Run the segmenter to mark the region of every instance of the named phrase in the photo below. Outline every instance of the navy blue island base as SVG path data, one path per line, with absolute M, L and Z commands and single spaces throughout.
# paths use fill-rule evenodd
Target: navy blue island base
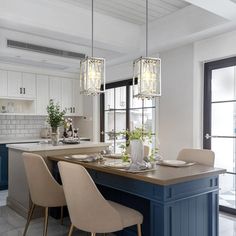
M 142 236 L 219 236 L 218 226 L 219 208 L 218 199 L 219 201 L 219 180 L 220 168 L 215 171 L 211 171 L 209 175 L 203 174 L 203 178 L 198 178 L 187 181 L 180 180 L 173 184 L 158 184 L 141 180 L 136 176 L 130 177 L 129 173 L 127 176 L 117 174 L 117 169 L 112 174 L 111 170 L 107 170 L 104 168 L 100 168 L 91 164 L 82 164 L 87 168 L 91 176 L 106 199 L 115 201 L 138 210 L 144 215 L 144 221 L 142 227 Z M 137 236 L 136 227 L 132 227 L 116 233 L 116 235 L 123 236 Z M 56 178 L 59 179 L 56 157 L 53 157 L 53 173 Z M 176 168 L 172 168 L 174 173 Z M 137 174 L 130 174 L 133 175 L 139 175 Z M 150 175 L 150 173 L 145 175 Z

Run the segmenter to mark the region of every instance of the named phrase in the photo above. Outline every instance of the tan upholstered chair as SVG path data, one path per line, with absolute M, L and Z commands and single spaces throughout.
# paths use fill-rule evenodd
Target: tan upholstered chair
M 188 162 L 195 162 L 203 165 L 212 166 L 212 167 L 214 166 L 215 156 L 214 152 L 210 150 L 204 149 L 182 149 L 179 153 L 177 159 L 180 160 Z
M 133 225 L 137 225 L 138 236 L 141 236 L 141 226 L 143 219 L 142 214 L 137 211 L 114 202 L 105 200 L 101 194 L 98 190 L 92 179 L 85 168 L 79 164 L 75 164 L 64 162 L 59 162 L 58 164 L 60 172 L 64 190 L 67 202 L 69 212 L 72 224 L 70 229 L 69 236 L 72 236 L 73 228 L 75 227 L 84 231 L 91 232 L 91 235 L 94 236 L 98 233 L 106 233 L 118 231 L 122 229 Z
M 23 235 L 25 236 L 35 208 L 35 206 L 40 206 L 45 208 L 44 232 L 43 235 L 45 236 L 47 235 L 48 221 L 48 213 L 49 207 L 61 207 L 61 224 L 63 219 L 63 208 L 66 204 L 63 188 L 62 186 L 58 184 L 51 174 L 45 162 L 41 156 L 36 154 L 28 153 L 23 153 L 23 159 L 27 177 L 32 204 L 29 211 L 27 221 Z

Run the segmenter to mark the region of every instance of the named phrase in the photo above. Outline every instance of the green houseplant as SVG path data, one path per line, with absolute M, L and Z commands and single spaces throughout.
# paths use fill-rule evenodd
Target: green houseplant
M 51 132 L 52 139 L 52 143 L 53 145 L 57 145 L 59 141 L 59 133 L 58 128 L 64 124 L 64 116 L 66 113 L 66 111 L 65 110 L 61 111 L 60 107 L 57 103 L 56 105 L 52 99 L 50 99 L 49 104 L 47 107 L 47 111 L 48 115 L 47 121 L 51 127 L 52 134 Z
M 152 135 L 150 131 L 147 131 L 143 128 L 138 128 L 136 127 L 135 129 L 131 131 L 127 130 L 120 133 L 121 134 L 126 136 L 127 138 L 127 140 L 126 145 L 121 145 L 122 150 L 123 149 L 122 153 L 123 161 L 127 161 L 129 160 L 128 149 L 129 147 L 131 154 L 131 161 L 134 162 L 142 162 L 143 158 L 144 146 L 143 142 L 145 141 L 149 143 L 151 142 L 151 137 Z

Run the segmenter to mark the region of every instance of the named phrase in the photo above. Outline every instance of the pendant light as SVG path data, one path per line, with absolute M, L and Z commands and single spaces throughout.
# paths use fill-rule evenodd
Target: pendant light
M 161 62 L 160 58 L 154 58 L 148 57 L 148 0 L 146 0 L 146 57 L 141 57 L 137 59 L 133 62 L 133 96 L 138 98 L 145 99 L 145 98 L 150 99 L 156 97 L 161 96 Z
M 87 57 L 83 60 L 81 60 L 80 65 L 80 82 L 81 94 L 88 95 L 97 95 L 101 93 L 105 92 L 105 59 L 101 58 L 97 58 L 93 56 L 93 52 L 94 44 L 93 46 L 94 41 L 93 37 L 94 31 L 93 33 L 94 21 L 94 0 L 92 0 L 92 36 L 91 53 L 91 57 Z M 103 89 L 101 89 L 102 83 L 103 85 Z

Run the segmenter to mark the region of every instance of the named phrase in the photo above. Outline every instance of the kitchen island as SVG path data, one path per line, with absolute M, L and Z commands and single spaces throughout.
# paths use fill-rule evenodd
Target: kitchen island
M 219 236 L 218 225 L 218 221 L 219 213 L 218 209 L 219 183 L 219 175 L 226 171 L 223 169 L 196 164 L 192 166 L 179 168 L 163 166 L 158 166 L 153 170 L 140 173 L 131 173 L 121 170 L 110 168 L 103 165 L 103 162 L 85 163 L 79 162 L 72 158 L 61 155 L 57 156 L 49 156 L 48 159 L 53 162 L 53 173 L 55 178 L 60 182 L 60 176 L 58 171 L 57 162 L 62 161 L 70 162 L 83 165 L 89 172 L 91 176 L 106 199 L 115 201 L 132 208 L 139 210 L 144 215 L 144 221 L 142 227 L 142 236 Z M 116 233 L 116 235 L 123 236 L 137 236 L 136 227 L 132 227 Z
M 7 145 L 8 149 L 9 160 L 8 164 L 9 168 L 8 191 L 7 205 L 24 217 L 27 217 L 28 211 L 30 204 L 29 191 L 25 171 L 22 157 L 22 153 L 25 152 L 35 153 L 41 155 L 45 160 L 50 170 L 52 167 L 50 162 L 47 157 L 53 155 L 62 155 L 79 154 L 94 153 L 98 153 L 107 148 L 110 145 L 105 143 L 95 142 L 81 141 L 81 144 L 76 144 L 68 145 L 60 144 L 57 146 L 53 146 L 50 144 L 33 143 L 15 144 L 11 144 Z M 41 210 L 36 208 L 35 217 L 41 215 Z

